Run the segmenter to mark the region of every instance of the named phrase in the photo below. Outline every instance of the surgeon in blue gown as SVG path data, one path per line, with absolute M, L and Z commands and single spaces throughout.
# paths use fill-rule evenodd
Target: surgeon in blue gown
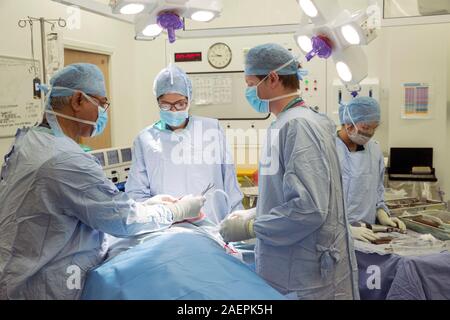
M 139 202 L 159 194 L 167 194 L 177 198 L 189 194 L 199 194 L 211 184 L 215 187 L 207 194 L 207 200 L 202 211 L 213 223 L 220 223 L 226 215 L 233 211 L 243 209 L 242 200 L 243 196 L 239 188 L 233 160 L 222 129 L 218 120 L 190 115 L 190 107 L 192 103 L 192 82 L 185 72 L 180 68 L 172 64 L 160 72 L 154 82 L 154 91 L 159 108 L 160 121 L 142 130 L 134 142 L 132 164 L 125 188 L 128 195 Z M 218 203 L 224 203 L 223 208 L 214 208 Z
M 405 224 L 398 218 L 390 217 L 389 210 L 386 205 L 384 195 L 384 177 L 385 171 L 384 158 L 380 146 L 373 138 L 380 123 L 381 117 L 381 109 L 379 103 L 371 97 L 357 97 L 348 103 L 340 106 L 339 114 L 342 126 L 337 135 L 336 142 L 339 157 L 342 171 L 344 194 L 347 213 L 353 238 L 361 241 L 368 242 L 375 240 L 379 237 L 364 225 L 368 224 L 378 224 L 406 230 Z
M 313 300 L 359 299 L 356 263 L 344 207 L 341 174 L 335 143 L 336 127 L 329 118 L 306 107 L 299 93 L 299 82 L 304 74 L 299 64 L 289 51 L 277 44 L 266 44 L 251 49 L 246 57 L 245 72 L 248 87 L 246 92 L 247 100 L 257 112 L 274 114 L 278 118 L 269 128 L 265 146 L 261 155 L 259 175 L 259 196 L 256 212 L 244 211 L 234 213 L 221 224 L 221 233 L 226 241 L 240 241 L 256 236 L 255 256 L 257 273 L 288 298 Z
M 77 299 L 81 295 L 87 272 L 102 263 L 106 249 L 104 239 L 105 233 L 120 237 L 139 235 L 168 228 L 175 222 L 198 217 L 205 200 L 202 196 L 187 197 L 180 200 L 164 195 L 157 196 L 143 203 L 138 203 L 119 191 L 105 176 L 101 167 L 94 157 L 84 152 L 76 142 L 81 137 L 89 137 L 101 134 L 107 122 L 107 109 L 109 105 L 106 98 L 104 77 L 98 67 L 90 64 L 72 64 L 55 74 L 46 90 L 45 118 L 42 124 L 36 127 L 18 130 L 13 144 L 4 158 L 0 178 L 0 299 Z

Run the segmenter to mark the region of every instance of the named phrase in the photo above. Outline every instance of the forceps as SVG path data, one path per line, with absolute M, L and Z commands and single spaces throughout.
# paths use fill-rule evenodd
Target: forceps
M 207 192 L 208 192 L 216 186 L 212 183 L 210 183 L 207 187 L 201 194 L 203 196 L 205 196 Z

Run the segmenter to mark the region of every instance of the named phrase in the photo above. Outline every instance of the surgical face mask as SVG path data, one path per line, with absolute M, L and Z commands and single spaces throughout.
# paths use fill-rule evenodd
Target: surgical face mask
M 81 123 L 90 125 L 94 128 L 90 136 L 91 137 L 97 136 L 103 133 L 103 132 L 106 127 L 108 120 L 108 114 L 104 108 L 98 106 L 98 116 L 95 122 L 84 120 L 69 116 L 49 110 L 44 111 L 48 114 L 61 117 L 70 120 Z M 53 125 L 49 120 L 49 124 L 53 131 L 55 132 L 54 127 L 54 123 Z M 57 131 L 60 133 L 61 130 L 58 123 Z M 62 135 L 54 133 L 57 137 Z M 49 118 L 47 116 L 47 121 Z
M 102 107 L 86 94 L 82 93 L 83 95 L 88 101 L 97 106 L 98 110 L 98 114 L 96 122 L 80 119 L 73 117 L 57 112 L 53 111 L 50 103 L 51 91 L 54 89 L 61 89 L 70 90 L 75 92 L 75 90 L 69 88 L 57 87 L 53 87 L 49 92 L 47 96 L 46 108 L 45 112 L 47 115 L 47 120 L 54 134 L 59 137 L 64 136 L 64 134 L 57 120 L 56 116 L 77 122 L 87 124 L 93 126 L 93 129 L 91 133 L 90 137 L 98 136 L 102 133 L 106 127 L 108 120 L 108 114 L 106 109 Z
M 369 136 L 359 131 L 359 130 L 356 126 L 356 132 L 350 132 L 347 128 L 347 133 L 351 141 L 358 145 L 364 146 L 365 145 L 371 140 L 373 136 Z
M 278 101 L 285 98 L 295 96 L 300 94 L 297 92 L 277 97 L 270 99 L 261 99 L 258 95 L 258 88 L 263 82 L 267 80 L 271 73 L 275 72 L 275 73 L 284 68 L 297 59 L 294 58 L 272 72 L 259 82 L 256 86 L 248 87 L 246 90 L 246 96 L 247 100 L 254 110 L 260 113 L 270 113 L 270 102 Z M 302 79 L 299 72 L 299 79 Z
M 345 113 L 346 111 L 351 121 L 356 132 L 350 132 L 347 126 L 346 130 L 349 137 L 351 141 L 358 145 L 364 146 L 365 145 L 373 138 L 374 134 L 374 132 L 370 133 L 366 133 L 359 129 L 358 127 L 353 120 L 348 107 L 346 107 Z
M 189 118 L 189 114 L 188 109 L 184 111 L 179 111 L 175 112 L 169 111 L 160 110 L 160 119 L 164 122 L 170 126 L 174 127 L 178 127 L 184 124 L 185 120 Z

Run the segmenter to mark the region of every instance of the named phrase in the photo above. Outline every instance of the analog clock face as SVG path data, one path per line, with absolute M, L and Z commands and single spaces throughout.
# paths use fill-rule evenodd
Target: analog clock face
M 211 66 L 217 69 L 223 69 L 227 67 L 231 62 L 232 58 L 232 52 L 231 50 L 226 44 L 222 43 L 217 43 L 213 45 L 209 48 L 208 55 L 208 62 L 209 62 Z

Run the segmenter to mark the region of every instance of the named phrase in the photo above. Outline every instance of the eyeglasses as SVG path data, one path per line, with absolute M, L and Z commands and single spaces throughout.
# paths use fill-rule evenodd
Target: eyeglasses
M 159 108 L 164 111 L 169 111 L 173 108 L 174 108 L 178 111 L 182 111 L 186 109 L 188 106 L 188 102 L 186 101 L 181 101 L 173 104 L 165 102 L 159 103 Z
M 110 103 L 106 98 L 106 102 L 102 104 L 97 98 L 86 94 L 84 94 L 84 95 L 88 101 L 89 101 L 93 104 L 104 109 L 104 112 L 108 112 L 107 111 L 110 107 Z

